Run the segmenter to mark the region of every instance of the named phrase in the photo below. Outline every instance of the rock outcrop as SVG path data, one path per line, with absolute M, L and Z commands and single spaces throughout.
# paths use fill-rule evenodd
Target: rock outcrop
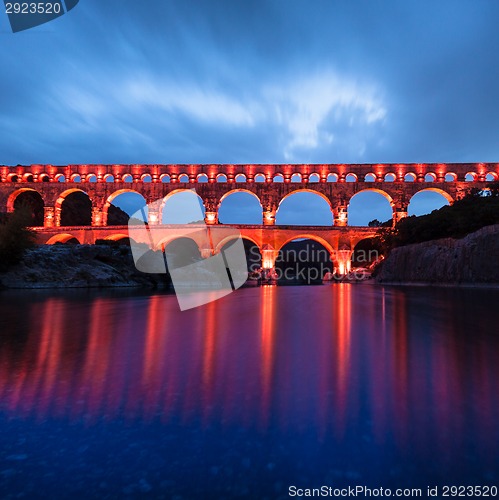
M 395 248 L 381 265 L 376 274 L 376 282 L 381 283 L 424 283 L 459 284 L 499 284 L 499 225 L 491 225 L 483 228 L 460 239 L 447 238 Z
M 130 247 L 126 246 L 94 245 L 54 245 L 52 246 L 40 246 L 27 251 L 20 263 L 11 268 L 8 272 L 0 274 L 0 286 L 7 288 L 56 288 L 117 287 L 169 288 L 171 283 L 169 275 L 165 274 L 145 274 L 138 271 L 134 264 Z

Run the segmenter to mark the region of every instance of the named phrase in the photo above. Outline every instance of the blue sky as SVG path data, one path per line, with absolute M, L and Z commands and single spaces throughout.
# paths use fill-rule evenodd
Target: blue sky
M 374 0 L 257 1 L 180 1 L 82 0 L 72 12 L 44 26 L 12 35 L 6 15 L 0 15 L 0 60 L 3 66 L 0 81 L 0 164 L 54 163 L 291 163 L 497 161 L 499 157 L 499 65 L 496 58 L 499 51 L 499 5 L 495 0 L 453 1 Z

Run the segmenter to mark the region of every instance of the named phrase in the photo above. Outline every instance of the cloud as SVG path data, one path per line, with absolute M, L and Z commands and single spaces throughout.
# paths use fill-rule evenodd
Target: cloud
M 387 113 L 386 107 L 374 88 L 363 84 L 357 84 L 330 71 L 328 71 L 296 81 L 287 86 L 271 87 L 265 92 L 268 99 L 274 106 L 277 120 L 280 126 L 287 130 L 288 138 L 284 153 L 287 158 L 292 158 L 295 149 L 313 149 L 330 144 L 335 140 L 334 129 L 339 126 L 346 126 L 352 128 L 363 127 L 367 125 L 372 126 L 383 122 Z

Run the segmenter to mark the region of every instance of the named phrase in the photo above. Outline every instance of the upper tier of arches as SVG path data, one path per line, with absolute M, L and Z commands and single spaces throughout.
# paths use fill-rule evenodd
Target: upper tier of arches
M 334 164 L 256 165 L 214 165 L 67 165 L 63 166 L 45 165 L 17 166 L 0 166 L 0 183 L 37 183 L 41 182 L 82 183 L 168 183 L 190 184 L 211 183 L 317 183 L 352 182 L 493 182 L 499 180 L 499 163 L 443 163 L 417 164 Z

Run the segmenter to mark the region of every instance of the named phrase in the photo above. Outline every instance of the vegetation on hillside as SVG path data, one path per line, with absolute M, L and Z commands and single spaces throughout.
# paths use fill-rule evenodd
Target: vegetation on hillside
M 450 206 L 445 206 L 424 216 L 413 216 L 402 219 L 394 228 L 388 228 L 385 223 L 378 224 L 380 229 L 378 238 L 385 253 L 392 248 L 421 242 L 450 237 L 455 238 L 461 238 L 488 225 L 499 224 L 499 183 L 493 183 L 483 190 L 475 189 L 470 189 L 466 196 L 456 201 Z
M 35 246 L 35 233 L 27 227 L 32 221 L 32 215 L 29 207 L 20 207 L 12 213 L 4 216 L 0 222 L 0 271 L 4 271 L 21 260 L 26 249 Z

